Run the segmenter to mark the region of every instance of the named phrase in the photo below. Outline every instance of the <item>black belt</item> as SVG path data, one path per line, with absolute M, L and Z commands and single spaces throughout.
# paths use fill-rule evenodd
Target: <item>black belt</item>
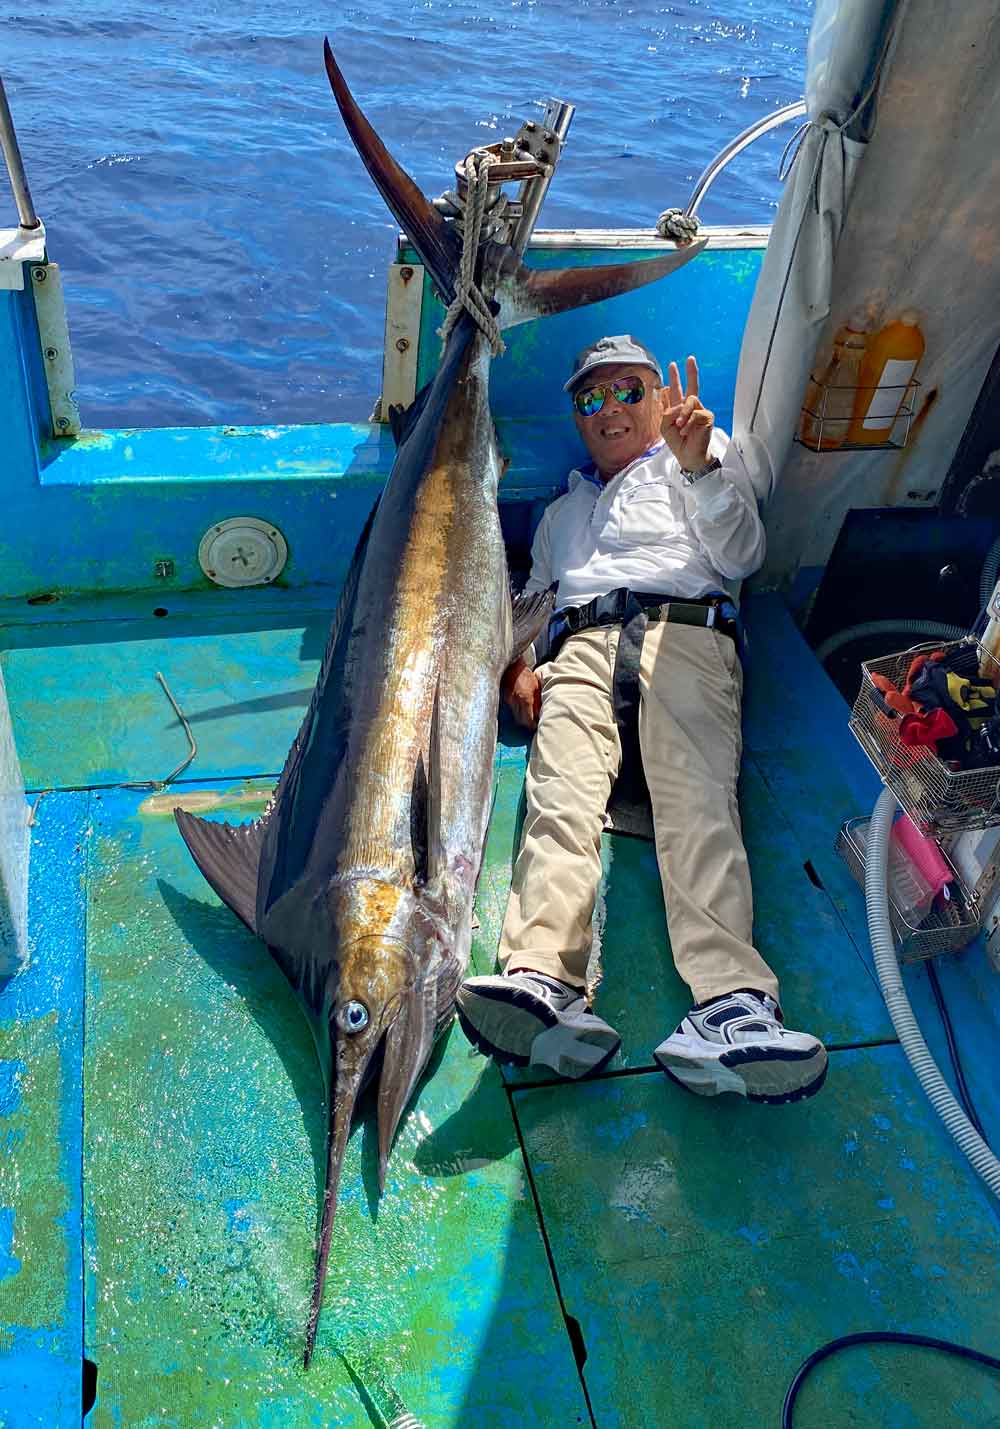
M 639 667 L 646 626 L 650 620 L 678 623 L 719 630 L 740 646 L 739 630 L 734 603 L 724 594 L 681 600 L 659 594 L 634 592 L 626 588 L 619 588 L 579 606 L 555 612 L 544 635 L 536 642 L 536 663 L 555 659 L 567 637 L 585 630 L 607 626 L 621 625 L 613 677 L 613 706 L 622 748 L 622 763 L 618 784 L 628 786 L 621 791 L 633 802 L 649 801 L 638 740 Z
M 575 607 L 568 607 L 553 614 L 546 637 L 536 644 L 536 664 L 554 658 L 569 635 L 594 628 L 622 624 L 642 611 L 647 620 L 671 622 L 716 629 L 738 643 L 738 628 L 734 607 L 728 597 L 720 594 L 681 600 L 667 595 L 633 592 L 626 588 L 620 588 Z

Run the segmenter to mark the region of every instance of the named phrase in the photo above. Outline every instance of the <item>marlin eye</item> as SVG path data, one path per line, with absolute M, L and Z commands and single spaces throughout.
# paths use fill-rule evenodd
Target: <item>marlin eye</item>
M 336 1019 L 342 1030 L 349 1034 L 354 1034 L 360 1032 L 368 1025 L 370 1018 L 368 1009 L 362 1002 L 355 1000 L 350 1000 L 337 1012 Z

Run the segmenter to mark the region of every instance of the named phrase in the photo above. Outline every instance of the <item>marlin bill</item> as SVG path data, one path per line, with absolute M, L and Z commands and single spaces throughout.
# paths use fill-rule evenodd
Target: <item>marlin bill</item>
M 343 1156 L 357 1099 L 366 1082 L 376 1082 L 380 1185 L 398 1124 L 441 1031 L 449 1024 L 470 951 L 473 901 L 491 805 L 500 677 L 549 616 L 551 597 L 512 598 L 496 499 L 502 463 L 488 400 L 489 371 L 497 338 L 483 331 L 491 315 L 500 329 L 624 292 L 668 274 L 701 250 L 701 241 L 642 262 L 560 271 L 531 271 L 511 246 L 487 237 L 465 260 L 482 300 L 480 316 L 454 311 L 437 374 L 397 425 L 396 463 L 365 527 L 348 571 L 309 708 L 263 819 L 235 827 L 174 811 L 182 836 L 209 885 L 265 944 L 300 999 L 315 1039 L 328 1107 L 327 1169 L 304 1359 L 308 1366 L 316 1339 Z M 456 297 L 464 241 L 389 154 L 355 102 L 327 43 L 325 68 L 347 130 L 371 177 L 448 304 Z

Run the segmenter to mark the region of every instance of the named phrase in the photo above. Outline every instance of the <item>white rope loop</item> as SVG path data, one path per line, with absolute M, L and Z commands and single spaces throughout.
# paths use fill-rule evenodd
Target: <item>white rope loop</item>
M 447 311 L 439 334 L 445 341 L 463 311 L 467 311 L 490 342 L 494 357 L 503 354 L 505 347 L 496 320 L 475 280 L 475 269 L 488 195 L 488 168 L 495 160 L 490 153 L 472 153 L 465 160 L 466 195 L 464 200 L 463 245 L 459 274 L 455 297 Z

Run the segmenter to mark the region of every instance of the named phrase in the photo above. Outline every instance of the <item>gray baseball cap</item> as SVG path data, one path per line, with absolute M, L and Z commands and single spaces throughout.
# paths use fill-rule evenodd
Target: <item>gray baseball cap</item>
M 659 363 L 651 351 L 631 335 L 604 336 L 579 352 L 574 360 L 572 375 L 564 385 L 563 391 L 570 392 L 591 369 L 610 364 L 634 364 L 652 368 L 662 386 L 663 374 Z

